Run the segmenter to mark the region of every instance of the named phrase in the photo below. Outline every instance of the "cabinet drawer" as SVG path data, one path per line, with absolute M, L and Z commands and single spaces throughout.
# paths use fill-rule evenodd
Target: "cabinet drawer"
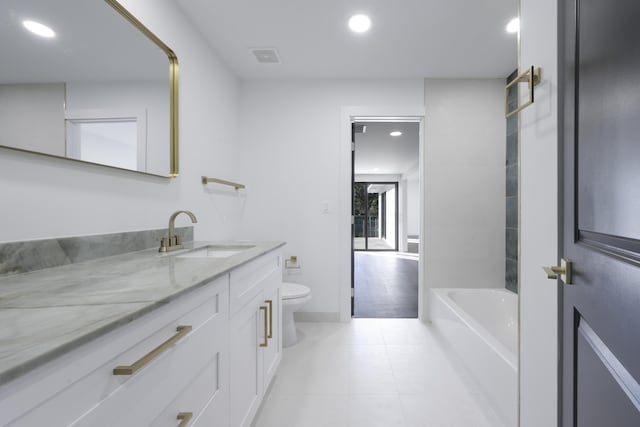
M 165 407 L 161 413 L 150 425 L 154 427 L 176 427 L 179 423 L 177 417 L 179 413 L 189 413 L 193 416 L 187 426 L 193 426 L 207 407 L 219 408 L 215 423 L 210 423 L 207 427 L 220 426 L 228 426 L 225 416 L 228 411 L 228 389 L 226 375 L 228 370 L 223 368 L 228 363 L 226 349 L 222 348 L 218 350 L 226 350 L 217 352 L 215 357 L 200 371 L 196 375 L 182 392 L 170 403 Z
M 277 282 L 281 281 L 280 251 L 273 251 L 259 257 L 243 266 L 230 272 L 230 315 L 232 316 L 245 306 L 248 303 L 260 292 L 265 290 L 265 278 L 272 277 L 267 282 L 278 286 Z
M 208 319 L 145 368 L 125 380 L 118 389 L 74 425 L 81 426 L 143 426 L 150 425 L 157 416 L 165 411 L 170 402 L 185 389 L 207 363 L 218 359 L 219 348 L 215 348 L 214 342 L 225 337 L 223 329 L 227 329 L 228 321 L 222 321 L 222 316 L 215 316 Z M 198 384 L 203 388 L 206 381 L 203 377 L 204 382 Z M 155 424 L 170 426 L 176 425 L 175 421 L 173 424 Z M 186 318 L 193 317 L 191 312 Z
M 51 392 L 49 397 L 9 426 L 59 425 L 88 426 L 135 426 L 148 425 L 160 412 L 216 354 L 214 343 L 220 335 L 224 341 L 228 323 L 228 313 L 226 306 L 228 295 L 228 279 L 221 278 L 158 309 L 71 352 L 53 363 L 53 374 L 32 383 L 30 387 L 44 386 Z M 114 375 L 113 370 L 116 366 L 132 364 L 175 334 L 177 325 L 190 325 L 192 330 L 131 376 Z M 56 389 L 53 385 L 64 384 L 69 386 Z

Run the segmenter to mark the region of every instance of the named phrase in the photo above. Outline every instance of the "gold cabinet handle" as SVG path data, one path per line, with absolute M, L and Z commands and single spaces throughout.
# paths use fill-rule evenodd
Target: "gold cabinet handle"
M 270 339 L 274 338 L 273 337 L 273 301 L 271 300 L 265 300 L 269 307 L 269 331 L 267 337 Z
M 260 347 L 267 347 L 268 345 L 268 336 L 267 325 L 268 321 L 267 320 L 268 315 L 267 310 L 269 309 L 265 306 L 260 306 L 259 309 L 264 312 L 264 342 L 259 344 Z
M 145 366 L 165 351 L 171 347 L 179 340 L 189 333 L 192 329 L 192 326 L 182 325 L 176 328 L 177 333 L 173 336 L 155 348 L 131 365 L 121 365 L 113 369 L 113 375 L 132 375 Z
M 178 427 L 186 427 L 191 420 L 193 416 L 193 412 L 181 412 L 177 414 L 177 419 L 181 421 Z
M 543 267 L 543 269 L 547 275 L 547 278 L 553 280 L 560 278 L 565 284 L 570 285 L 572 284 L 573 268 L 572 262 L 562 257 L 560 266 Z

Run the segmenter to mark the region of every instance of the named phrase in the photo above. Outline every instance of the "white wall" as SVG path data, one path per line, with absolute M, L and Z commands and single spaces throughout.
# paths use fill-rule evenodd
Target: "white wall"
M 558 148 L 557 127 L 557 83 L 557 0 L 521 0 L 521 63 L 524 67 L 533 65 L 542 67 L 542 82 L 535 90 L 535 103 L 520 114 L 521 176 L 520 298 L 520 427 L 557 426 L 557 373 L 558 353 L 557 306 L 557 281 L 546 279 L 542 266 L 557 265 L 558 229 L 557 174 Z
M 416 173 L 408 174 L 402 178 L 405 183 L 406 189 L 406 235 L 419 235 L 419 216 L 420 212 L 419 205 L 419 177 L 416 170 Z
M 237 196 L 234 190 L 219 190 L 211 185 L 205 188 L 199 183 L 201 174 L 233 180 L 240 179 L 237 140 L 238 118 L 238 81 L 219 61 L 172 1 L 123 0 L 120 2 L 177 53 L 180 69 L 180 177 L 171 180 L 2 149 L 0 157 L 0 191 L 4 204 L 0 210 L 1 242 L 64 236 L 92 234 L 166 227 L 169 216 L 176 209 L 190 209 L 198 216 L 199 223 L 195 225 L 196 239 L 222 239 L 235 237 L 243 202 L 242 196 Z M 189 221 L 181 216 L 175 225 L 186 225 Z
M 40 84 L 0 84 L 0 145 L 13 147 L 60 156 L 64 156 L 65 150 L 64 104 L 65 96 L 65 85 L 61 83 L 44 83 Z M 34 123 L 39 123 L 35 127 Z
M 342 120 L 343 106 L 379 106 L 387 109 L 423 106 L 423 79 L 390 81 L 370 80 L 351 80 L 247 81 L 242 84 L 241 94 L 243 181 L 247 186 L 245 214 L 243 218 L 241 236 L 247 238 L 287 240 L 284 256 L 297 255 L 303 268 L 287 279 L 312 287 L 313 297 L 304 310 L 318 313 L 318 318 L 337 320 L 340 307 L 341 289 L 349 286 L 350 279 L 345 266 L 350 265 L 350 228 L 343 225 L 350 223 L 350 207 L 348 199 L 350 175 L 345 168 L 350 167 L 350 145 L 341 146 L 343 125 Z M 329 213 L 322 213 L 326 201 Z
M 407 223 L 406 235 L 419 235 L 419 180 L 417 179 L 406 181 L 407 197 L 407 218 L 406 225 Z
M 408 250 L 408 235 L 418 236 L 420 232 L 420 171 L 418 166 L 402 174 L 399 179 L 398 194 L 399 198 L 398 209 L 399 220 L 398 233 L 398 250 L 405 252 Z
M 487 80 L 455 80 L 425 79 L 426 118 L 425 123 L 425 234 L 421 236 L 424 243 L 425 284 L 427 288 L 454 287 L 504 287 L 505 240 L 504 235 L 505 213 L 505 146 L 506 124 L 504 116 L 504 83 L 503 79 Z
M 396 247 L 396 190 L 392 189 L 386 192 L 386 225 L 385 223 L 386 231 L 386 240 L 388 244 L 392 247 Z

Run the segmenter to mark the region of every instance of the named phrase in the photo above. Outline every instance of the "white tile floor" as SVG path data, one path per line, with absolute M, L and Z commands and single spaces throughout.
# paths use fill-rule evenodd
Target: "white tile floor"
M 298 323 L 300 342 L 295 346 L 284 350 L 282 363 L 253 425 L 259 427 L 492 427 L 501 426 L 493 412 L 482 404 L 483 398 L 464 377 L 459 374 L 454 357 L 448 357 L 432 328 L 415 319 L 354 319 L 349 323 Z

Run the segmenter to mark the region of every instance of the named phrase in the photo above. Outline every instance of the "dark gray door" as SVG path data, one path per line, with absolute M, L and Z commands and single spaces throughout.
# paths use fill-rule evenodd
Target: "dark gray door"
M 640 426 L 640 272 L 640 0 L 562 0 L 560 30 L 562 101 L 561 115 L 563 181 L 561 193 L 564 209 L 562 255 L 574 262 L 573 285 L 561 284 L 562 307 L 562 406 L 562 426 L 599 427 Z

